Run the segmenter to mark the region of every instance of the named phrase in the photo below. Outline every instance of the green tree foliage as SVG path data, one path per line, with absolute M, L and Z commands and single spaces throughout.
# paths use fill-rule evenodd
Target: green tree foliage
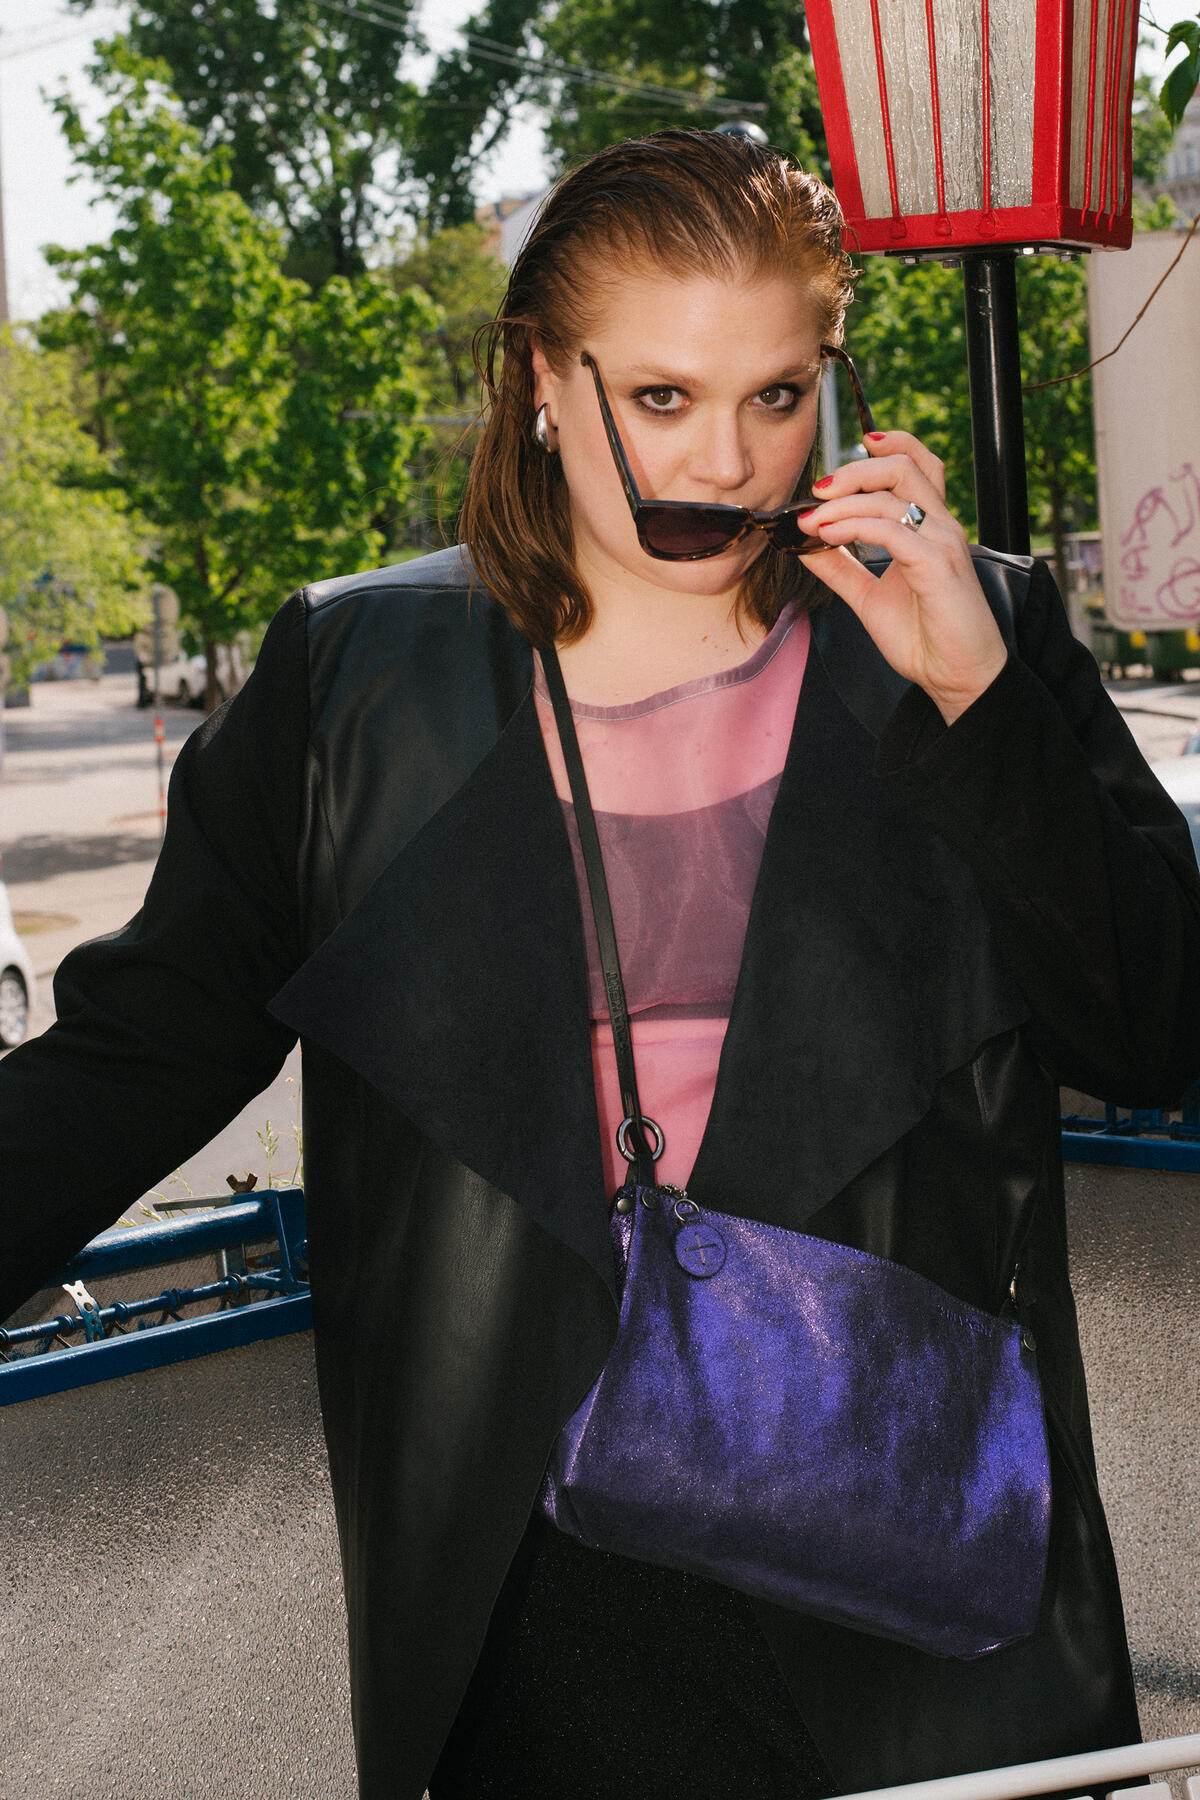
M 802 8 L 792 0 L 730 0 L 715 6 L 708 0 L 674 0 L 671 5 L 646 6 L 642 0 L 560 0 L 540 29 L 548 51 L 598 70 L 695 95 L 692 106 L 671 104 L 571 82 L 551 84 L 553 103 L 547 135 L 560 167 L 622 137 L 674 126 L 714 127 L 730 116 L 729 106 L 716 111 L 715 103 L 738 101 L 763 109 L 751 115 L 775 146 L 795 156 L 802 165 L 827 173 L 823 130 Z
M 398 290 L 418 289 L 428 296 L 435 309 L 436 326 L 424 335 L 414 361 L 426 399 L 426 436 L 414 463 L 406 541 L 421 548 L 439 544 L 442 531 L 452 535 L 468 467 L 473 422 L 478 416 L 482 395 L 473 355 L 474 336 L 497 312 L 504 293 L 508 271 L 495 254 L 491 235 L 476 222 L 450 227 L 409 245 L 386 272 Z
M 465 52 L 441 55 L 420 106 L 414 111 L 408 148 L 413 170 L 424 186 L 426 223 L 430 230 L 468 223 L 474 218 L 475 202 L 472 184 L 480 163 L 507 132 L 517 108 L 528 100 L 541 98 L 540 75 L 523 60 L 537 54 L 535 29 L 547 6 L 547 0 L 489 0 L 465 27 L 469 35 Z
M 711 125 L 730 115 L 732 101 L 746 102 L 774 141 L 819 165 L 824 146 L 801 7 L 788 0 L 683 0 L 671 7 L 615 0 L 488 0 L 468 24 L 466 46 L 443 56 L 422 95 L 406 75 L 408 55 L 421 47 L 413 0 L 157 0 L 131 0 L 127 29 L 100 47 L 102 62 L 132 55 L 165 63 L 184 114 L 206 147 L 226 146 L 233 190 L 285 229 L 290 247 L 289 270 L 317 284 L 330 273 L 357 273 L 402 197 L 431 229 L 473 218 L 472 178 L 521 105 L 532 102 L 549 110 L 552 147 L 560 163 L 622 136 L 675 124 Z M 596 71 L 597 85 L 579 79 L 576 71 Z M 69 0 L 85 12 L 100 0 Z
M 67 640 L 97 646 L 101 634 L 125 635 L 145 616 L 138 588 L 145 583 L 136 524 L 114 484 L 110 463 L 77 421 L 70 360 L 64 355 L 48 355 L 6 333 L 0 336 L 0 604 L 9 619 L 8 653 L 13 684 L 25 685 L 35 667 Z
M 1171 230 L 1179 221 L 1179 212 L 1174 200 L 1166 194 L 1150 199 L 1141 194 L 1135 194 L 1133 202 L 1133 227 L 1135 231 L 1160 231 Z
M 394 214 L 407 167 L 401 153 L 417 92 L 404 75 L 404 61 L 413 43 L 412 0 L 391 0 L 359 8 L 327 0 L 156 0 L 132 0 L 126 33 L 99 47 L 102 61 L 118 67 L 131 56 L 164 63 L 186 119 L 205 148 L 224 147 L 232 190 L 284 227 L 291 249 L 289 270 L 317 284 L 331 274 L 354 275 Z M 100 0 L 70 0 L 76 10 L 90 10 Z
M 848 338 L 880 425 L 912 431 L 946 464 L 948 504 L 971 534 L 977 529 L 961 272 L 929 262 L 907 267 L 889 258 L 868 258 L 848 321 Z M 1024 405 L 1030 519 L 1033 536 L 1051 538 L 1060 581 L 1065 582 L 1065 533 L 1094 526 L 1097 502 L 1090 380 L 1086 377 L 1039 389 L 1036 384 L 1080 370 L 1089 360 L 1085 267 L 1040 256 L 1017 259 L 1017 278 L 1023 380 L 1027 389 Z
M 114 104 L 91 136 L 65 96 L 56 104 L 76 157 L 117 209 L 118 224 L 109 242 L 51 255 L 72 286 L 72 305 L 42 322 L 42 342 L 80 352 L 96 378 L 95 430 L 112 447 L 123 490 L 154 532 L 150 571 L 179 594 L 184 619 L 211 648 L 264 618 L 295 583 L 379 562 L 401 516 L 420 390 L 410 375 L 415 340 L 430 323 L 429 303 L 413 293 L 397 293 L 382 277 L 332 278 L 317 294 L 283 273 L 281 235 L 232 190 L 227 151 L 205 148 L 198 132 L 180 119 L 151 66 L 125 57 L 108 73 Z
M 1132 118 L 1132 163 L 1135 182 L 1153 183 L 1160 177 L 1165 160 L 1170 150 L 1174 129 L 1160 104 L 1160 95 L 1151 78 L 1143 73 L 1135 77 Z
M 1193 95 L 1200 86 L 1200 13 L 1196 18 L 1178 21 L 1171 27 L 1167 35 L 1166 53 L 1168 57 L 1179 51 L 1178 58 L 1168 71 L 1163 83 L 1160 99 L 1161 108 L 1172 129 L 1177 129 L 1183 119 L 1184 113 Z
M 911 431 L 946 464 L 948 506 L 973 533 L 975 516 L 961 273 L 932 262 L 907 266 L 887 257 L 866 257 L 847 321 L 847 343 L 861 372 L 879 427 Z
M 1019 258 L 1017 268 L 1027 465 L 1031 523 L 1035 536 L 1050 536 L 1060 588 L 1067 591 L 1065 534 L 1095 527 L 1098 515 L 1091 375 L 1061 380 L 1085 368 L 1091 359 L 1087 306 L 1087 276 L 1084 261 L 1063 262 L 1051 257 Z
M 560 0 L 553 6 L 528 0 L 493 0 L 467 24 L 466 53 L 442 58 L 417 119 L 413 164 L 428 186 L 432 220 L 453 223 L 471 217 L 470 181 L 476 161 L 504 131 L 517 105 L 532 102 L 544 110 L 552 155 L 559 169 L 620 138 L 672 126 L 712 127 L 746 108 L 774 142 L 814 168 L 824 168 L 824 141 L 802 10 L 793 0 L 677 0 L 671 5 L 646 5 L 643 0 Z M 595 72 L 595 82 L 579 78 L 586 71 Z
M 418 365 L 432 412 L 473 413 L 479 406 L 480 386 L 472 351 L 475 334 L 494 317 L 505 291 L 508 272 L 496 253 L 493 235 L 474 221 L 414 241 L 389 268 L 389 278 L 399 289 L 420 288 L 437 307 L 435 329 L 423 339 Z

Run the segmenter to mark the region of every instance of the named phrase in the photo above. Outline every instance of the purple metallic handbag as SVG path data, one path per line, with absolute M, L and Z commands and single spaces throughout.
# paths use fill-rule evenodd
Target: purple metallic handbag
M 709 1210 L 652 1179 L 663 1133 L 639 1108 L 623 987 L 599 843 L 561 672 L 553 651 L 541 653 L 571 785 L 606 982 L 626 1116 L 617 1139 L 634 1175 L 618 1195 L 611 1226 L 621 1308 L 616 1341 L 598 1380 L 554 1444 L 539 1502 L 558 1528 L 592 1546 L 708 1576 L 761 1598 L 944 1656 L 971 1659 L 1028 1636 L 1034 1628 L 1044 1582 L 1050 1514 L 1048 1450 L 1033 1340 L 1019 1322 L 980 1311 L 897 1263 L 817 1237 Z

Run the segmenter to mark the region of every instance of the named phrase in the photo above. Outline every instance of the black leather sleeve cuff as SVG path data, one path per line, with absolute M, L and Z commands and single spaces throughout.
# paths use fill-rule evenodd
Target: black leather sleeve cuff
M 914 684 L 900 700 L 879 739 L 875 763 L 876 774 L 888 782 L 932 758 L 925 773 L 935 777 L 944 766 L 945 773 L 961 770 L 961 753 L 998 728 L 1002 730 L 1021 707 L 1026 681 L 1041 685 L 1020 659 L 1010 654 L 1004 667 L 988 687 L 949 727 L 932 699 Z
M 1105 802 L 1082 747 L 1048 687 L 1019 656 L 1012 654 L 998 676 L 968 709 L 949 727 L 927 695 L 914 687 L 899 702 L 878 743 L 875 768 L 883 783 L 984 877 L 988 887 L 1023 902 L 1038 892 L 1055 913 L 1073 914 L 1080 903 L 1077 887 L 1080 869 L 1102 870 Z

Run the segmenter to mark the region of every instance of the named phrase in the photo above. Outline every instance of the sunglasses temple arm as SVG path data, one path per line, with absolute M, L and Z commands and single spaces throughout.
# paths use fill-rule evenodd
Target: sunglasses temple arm
M 822 353 L 833 357 L 840 362 L 845 369 L 853 390 L 861 427 L 864 436 L 876 430 L 873 414 L 854 363 L 848 352 L 838 346 L 830 345 L 822 345 Z
M 864 436 L 874 432 L 876 428 L 872 411 L 853 364 L 849 364 L 848 371 L 853 387 L 862 430 Z
M 590 368 L 595 385 L 602 418 L 610 447 L 631 511 L 636 513 L 642 502 L 622 445 L 600 376 L 597 366 L 586 354 L 581 360 Z

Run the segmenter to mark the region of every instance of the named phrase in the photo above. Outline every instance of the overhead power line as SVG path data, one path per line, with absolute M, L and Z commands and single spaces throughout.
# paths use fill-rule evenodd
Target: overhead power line
M 766 103 L 718 97 L 706 97 L 693 91 L 654 85 L 549 55 L 531 55 L 514 46 L 473 33 L 463 33 L 464 48 L 473 59 L 493 62 L 530 75 L 598 87 L 629 97 L 661 104 L 731 116 L 766 114 Z M 405 15 L 382 0 L 322 0 L 334 10 L 401 35 L 407 33 L 409 25 Z
M 31 54 L 73 41 L 85 35 L 95 35 L 95 29 L 90 22 L 84 22 L 74 30 L 32 42 L 20 44 L 8 49 L 0 49 L 0 62 Z
M 83 35 L 98 36 L 99 29 L 94 19 L 82 20 L 72 28 L 48 37 L 42 37 L 30 42 L 19 40 L 10 47 L 2 47 L 5 39 L 12 34 L 0 31 L 0 61 L 5 61 L 74 41 Z M 120 19 L 119 10 L 111 7 L 101 7 L 96 10 L 103 16 L 107 14 L 114 19 Z
M 494 40 L 466 32 L 465 40 L 473 55 L 519 67 L 537 73 L 543 72 L 604 87 L 623 94 L 669 104 L 733 114 L 766 113 L 766 103 L 717 97 L 707 98 L 693 91 L 670 88 L 640 82 L 606 71 L 596 70 L 544 54 L 538 57 L 530 56 Z

